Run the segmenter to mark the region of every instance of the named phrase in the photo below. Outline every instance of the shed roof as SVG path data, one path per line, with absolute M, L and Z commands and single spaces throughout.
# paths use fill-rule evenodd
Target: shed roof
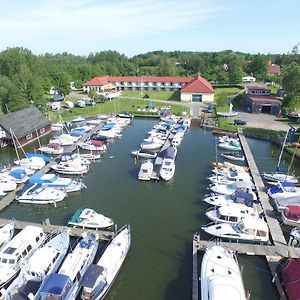
M 4 128 L 10 136 L 10 128 L 13 132 L 17 138 L 23 137 L 33 132 L 37 129 L 38 130 L 47 126 L 51 124 L 50 120 L 46 117 L 35 107 L 31 106 L 32 107 L 27 108 L 11 113 L 5 115 L 0 117 L 0 126 Z
M 275 104 L 280 105 L 281 105 L 281 101 L 270 97 L 251 96 L 248 97 L 252 100 L 250 101 L 252 101 L 256 103 Z

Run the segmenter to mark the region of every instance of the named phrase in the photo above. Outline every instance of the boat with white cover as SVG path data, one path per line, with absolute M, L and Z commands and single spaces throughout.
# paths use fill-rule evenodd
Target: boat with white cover
M 56 232 L 48 234 L 43 244 L 33 254 L 28 260 L 23 263 L 21 271 L 16 279 L 9 285 L 7 289 L 2 289 L 0 299 L 3 300 L 9 300 L 25 296 L 33 300 L 42 282 L 47 275 L 57 271 L 68 251 L 70 239 L 69 230 L 65 230 L 62 232 Z
M 250 207 L 240 203 L 228 203 L 227 205 L 218 207 L 217 206 L 213 207 L 206 212 L 205 215 L 212 221 L 216 223 L 226 223 L 235 224 L 239 222 L 242 218 L 248 217 L 258 219 L 259 215 L 257 211 L 252 207 Z
M 61 145 L 62 146 L 69 146 L 75 144 L 80 138 L 80 136 L 73 136 L 69 134 L 61 134 L 60 136 L 55 139 L 50 140 L 49 143 L 57 143 Z
M 82 181 L 77 179 L 74 179 L 66 177 L 60 177 L 54 174 L 35 173 L 30 177 L 29 182 L 32 184 L 40 184 L 43 186 L 51 187 L 65 192 L 67 193 L 70 192 L 74 192 L 79 191 L 86 188 L 86 187 Z
M 27 226 L 22 230 L 5 245 L 0 251 L 0 288 L 7 287 L 12 281 L 17 276 L 20 269 L 20 262 L 29 258 L 40 246 L 44 242 L 45 238 L 45 234 L 41 228 L 34 226 Z
M 158 142 L 150 141 L 147 142 L 145 142 L 141 143 L 140 148 L 144 150 L 155 150 L 159 149 L 164 145 Z
M 251 191 L 251 190 L 253 186 L 252 182 L 244 181 L 236 181 L 236 182 L 229 184 L 214 184 L 210 186 L 210 190 L 215 193 L 219 194 L 230 195 L 234 193 L 234 192 L 238 190 L 247 191 Z
M 216 224 L 211 224 L 211 223 L 201 227 L 205 232 L 213 236 L 226 240 L 231 240 L 244 241 L 256 243 L 268 243 L 269 239 L 269 232 L 267 223 L 263 219 L 259 219 L 246 217 L 242 219 L 239 223 L 235 224 L 224 223 Z
M 92 209 L 88 208 L 84 208 L 86 209 L 78 209 L 68 222 L 68 226 L 70 226 L 91 229 L 103 229 L 111 227 L 115 224 L 114 223 L 112 219 L 104 216 L 104 215 L 97 213 Z
M 28 158 L 24 158 L 19 160 L 15 160 L 14 163 L 15 164 L 21 167 L 28 168 L 34 170 L 38 170 L 44 167 L 46 163 L 45 162 L 41 157 L 32 157 Z
M 140 150 L 131 151 L 131 154 L 139 158 L 144 158 L 153 159 L 157 157 L 157 153 L 153 151 L 149 150 L 139 149 Z
M 295 186 L 295 184 L 291 182 L 285 181 L 281 182 L 278 182 L 277 186 L 272 187 L 267 190 L 267 194 L 273 199 L 279 200 L 284 199 L 297 197 L 298 199 L 300 196 L 300 188 Z
M 163 180 L 168 181 L 172 179 L 175 173 L 175 159 L 169 158 L 164 158 L 162 164 L 160 171 L 160 176 Z
M 75 175 L 79 175 L 86 174 L 89 170 L 89 165 L 84 163 L 84 160 L 78 157 L 78 158 L 73 159 L 66 161 L 62 161 L 59 163 L 51 166 L 51 167 L 55 172 L 64 174 Z
M 245 157 L 242 153 L 236 152 L 224 152 L 226 153 L 221 153 L 221 156 L 227 159 L 237 161 L 245 161 Z
M 21 203 L 34 204 L 53 204 L 55 205 L 56 203 L 61 201 L 66 197 L 66 193 L 50 187 L 44 186 L 40 184 L 33 184 L 27 183 L 29 184 L 25 184 L 22 190 L 19 195 L 16 196 L 16 200 Z
M 15 181 L 11 179 L 7 176 L 5 177 L 1 177 L 0 175 L 0 190 L 4 192 L 9 192 L 15 190 L 17 188 L 17 184 L 16 181 Z
M 108 292 L 117 276 L 126 257 L 130 248 L 131 242 L 131 232 L 130 225 L 126 225 L 118 231 L 116 235 L 112 239 L 107 246 L 102 255 L 96 264 L 91 265 L 83 277 L 81 284 L 82 288 L 81 299 L 86 300 L 99 300 L 103 299 Z
M 79 241 L 73 251 L 67 255 L 62 265 L 59 269 L 58 273 L 53 273 L 47 276 L 43 282 L 37 294 L 37 299 L 52 299 L 53 296 L 57 300 L 74 300 L 79 292 L 80 284 L 82 277 L 93 262 L 98 248 L 98 236 L 92 233 L 87 233 L 86 236 Z
M 63 153 L 64 149 L 61 145 L 62 144 L 56 143 L 49 143 L 48 145 L 39 147 L 38 150 L 44 153 L 54 155 L 58 155 L 62 153 Z
M 153 162 L 150 160 L 146 160 L 141 164 L 140 169 L 138 175 L 138 179 L 140 180 L 147 181 L 151 180 L 151 176 L 153 171 Z
M 247 300 L 246 294 L 242 278 L 242 275 L 236 257 L 233 252 L 229 252 L 220 246 L 216 246 L 206 249 L 206 250 L 201 263 L 201 274 L 200 278 L 201 284 L 201 300 L 208 300 L 212 299 L 217 300 L 229 299 L 234 300 Z
M 216 206 L 223 206 L 228 204 L 229 203 L 241 203 L 251 207 L 253 206 L 253 202 L 257 200 L 257 196 L 255 192 L 251 191 L 248 192 L 244 191 L 237 191 L 230 195 L 212 195 L 204 198 L 203 201 L 211 205 Z
M 232 151 L 241 151 L 242 149 L 240 145 L 240 144 L 237 143 L 232 141 L 228 141 L 230 142 L 223 142 L 218 144 L 218 147 L 224 149 Z

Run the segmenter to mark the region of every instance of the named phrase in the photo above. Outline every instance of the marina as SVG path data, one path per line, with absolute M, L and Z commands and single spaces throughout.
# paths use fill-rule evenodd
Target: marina
M 205 178 L 215 155 L 214 151 L 215 137 L 208 131 L 192 126 L 185 136 L 176 159 L 177 170 L 172 182 L 164 182 L 154 183 L 136 181 L 138 166 L 133 163 L 130 152 L 137 147 L 147 131 L 155 124 L 153 120 L 134 120 L 133 125 L 124 132 L 122 138 L 111 144 L 108 150 L 99 163 L 92 165 L 89 173 L 81 177 L 88 188 L 70 195 L 62 203 L 58 203 L 56 208 L 51 205 L 41 206 L 27 205 L 21 205 L 14 201 L 1 212 L 1 218 L 6 219 L 13 217 L 19 220 L 41 224 L 43 220 L 49 219 L 51 224 L 65 225 L 70 216 L 80 207 L 92 207 L 97 211 L 112 217 L 119 226 L 130 222 L 133 234 L 131 251 L 111 291 L 114 295 L 114 299 L 135 299 L 136 292 L 144 299 L 190 299 L 192 288 L 191 275 L 192 271 L 191 238 L 194 232 L 207 222 L 204 215 L 205 207 L 202 200 L 206 192 L 208 182 Z M 272 275 L 269 269 L 257 273 L 256 277 L 249 276 L 246 272 L 256 268 L 252 266 L 260 266 L 260 253 L 269 257 L 277 256 L 273 246 L 266 246 L 254 245 L 248 250 L 243 249 L 243 244 L 239 244 L 240 253 L 251 254 L 251 262 L 244 261 L 244 278 L 247 289 L 252 291 L 251 299 L 276 299 L 277 293 L 272 283 Z M 263 150 L 258 156 L 270 155 Z M 269 148 L 268 144 L 260 142 L 257 144 Z M 281 238 L 279 234 L 276 239 L 279 245 Z M 267 247 L 265 253 L 258 247 Z M 260 281 L 264 281 L 264 287 L 260 286 Z M 192 280 L 198 284 L 198 278 Z M 285 253 L 285 248 L 278 253 Z M 206 247 L 211 244 L 207 242 Z

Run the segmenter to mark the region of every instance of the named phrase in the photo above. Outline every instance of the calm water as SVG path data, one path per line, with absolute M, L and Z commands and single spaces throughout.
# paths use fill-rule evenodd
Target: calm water
M 185 136 L 176 159 L 176 174 L 171 182 L 139 182 L 137 178 L 140 162 L 133 159 L 130 154 L 130 150 L 136 150 L 147 132 L 157 121 L 151 120 L 134 120 L 132 126 L 125 130 L 121 139 L 111 144 L 106 154 L 99 163 L 93 164 L 89 173 L 82 178 L 88 189 L 81 192 L 71 194 L 55 208 L 51 206 L 39 206 L 23 205 L 13 202 L 8 208 L 1 212 L 0 217 L 40 222 L 48 217 L 51 223 L 64 225 L 77 208 L 90 207 L 107 216 L 112 217 L 119 227 L 127 223 L 131 223 L 132 233 L 132 246 L 124 265 L 116 281 L 107 298 L 117 300 L 133 300 L 137 299 L 152 300 L 183 300 L 191 298 L 192 251 L 192 236 L 202 225 L 207 223 L 204 213 L 208 207 L 202 201 L 204 195 L 208 193 L 207 187 L 208 183 L 206 177 L 210 174 L 211 162 L 215 160 L 215 138 L 212 134 L 197 127 L 191 128 Z M 244 267 L 244 279 L 247 290 L 251 290 L 251 299 L 278 299 L 277 295 L 272 286 L 270 274 L 265 261 L 257 257 L 240 256 L 239 261 Z M 260 167 L 266 167 L 265 171 L 273 170 L 280 150 L 266 142 L 248 139 Z M 0 153 L 2 164 L 6 164 L 14 159 L 14 150 L 5 149 Z M 272 151 L 275 155 L 270 158 Z

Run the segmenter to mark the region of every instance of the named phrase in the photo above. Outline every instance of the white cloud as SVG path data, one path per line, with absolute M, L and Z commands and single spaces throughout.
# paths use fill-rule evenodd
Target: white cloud
M 20 3 L 18 0 L 12 0 L 8 3 L 0 0 L 0 4 L 5 8 L 0 11 L 0 36 L 2 40 L 2 45 L 17 44 L 21 46 L 32 41 L 36 44 L 39 39 L 42 42 L 58 40 L 68 42 L 76 39 L 83 42 L 100 41 L 103 39 L 109 39 L 153 36 L 154 35 L 194 27 L 199 23 L 209 18 L 213 18 L 224 9 L 223 7 L 212 5 L 212 1 L 192 0 L 170 0 L 166 1 L 154 0 L 146 0 L 142 1 L 132 0 L 123 1 L 79 0 L 28 0 Z

